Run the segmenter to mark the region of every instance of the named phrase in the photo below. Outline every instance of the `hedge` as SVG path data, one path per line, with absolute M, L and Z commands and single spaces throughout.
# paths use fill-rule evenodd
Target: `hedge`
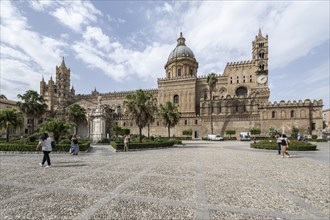
M 289 145 L 288 151 L 311 151 L 316 150 L 317 145 L 312 144 L 308 142 L 305 142 L 291 141 Z M 277 146 L 278 146 L 276 141 L 259 141 L 255 143 L 251 143 L 250 146 L 251 148 L 262 149 L 273 150 L 277 150 Z
M 37 150 L 36 149 L 37 143 L 35 144 L 28 144 L 16 143 L 12 143 L 8 142 L 10 143 L 0 143 L 0 151 L 21 151 L 28 152 L 39 151 Z M 56 144 L 56 146 L 53 150 L 53 151 L 58 152 L 69 152 L 70 146 L 71 145 L 65 144 Z M 90 146 L 90 142 L 86 142 L 82 143 L 79 143 L 79 149 L 80 151 L 84 151 L 88 150 Z
M 176 144 L 181 144 L 183 143 L 179 140 L 175 141 L 163 142 L 157 142 L 139 143 L 129 143 L 129 150 L 135 149 L 134 150 L 138 149 L 155 148 L 159 148 L 170 147 Z M 118 151 L 122 151 L 124 148 L 124 143 L 122 142 L 116 142 L 112 141 L 110 144 L 112 147 Z

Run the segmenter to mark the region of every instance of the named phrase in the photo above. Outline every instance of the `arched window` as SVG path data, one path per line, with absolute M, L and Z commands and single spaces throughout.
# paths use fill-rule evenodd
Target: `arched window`
M 236 94 L 238 97 L 241 96 L 246 96 L 247 95 L 247 91 L 246 87 L 240 87 L 236 89 Z
M 157 126 L 159 126 L 159 122 L 157 120 Z
M 179 96 L 178 95 L 174 95 L 173 100 L 174 103 L 177 104 L 179 103 Z
M 123 124 L 124 128 L 126 125 L 126 123 L 124 121 Z
M 207 98 L 207 92 L 204 92 L 204 100 L 208 99 Z
M 235 112 L 238 112 L 239 108 L 238 104 L 236 102 L 235 107 Z
M 198 123 L 198 120 L 196 118 L 195 120 L 195 125 L 199 124 Z
M 121 114 L 122 110 L 121 112 L 121 106 L 117 106 L 117 114 Z
M 295 117 L 294 116 L 294 110 L 291 110 L 290 115 L 291 118 Z
M 190 76 L 193 76 L 193 69 L 190 69 L 190 70 L 189 74 L 190 72 Z
M 185 119 L 184 124 L 187 125 L 187 120 L 186 121 Z
M 222 109 L 221 104 L 222 103 L 218 102 L 218 112 L 221 113 Z
M 178 69 L 178 76 L 181 76 L 181 69 L 182 68 Z
M 276 112 L 274 111 L 272 111 L 272 118 L 276 118 Z
M 168 78 L 170 78 L 170 72 L 168 72 Z

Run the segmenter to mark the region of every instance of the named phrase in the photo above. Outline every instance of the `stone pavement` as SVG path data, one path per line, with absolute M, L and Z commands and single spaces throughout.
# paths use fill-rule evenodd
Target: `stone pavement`
M 303 219 L 330 219 L 329 163 L 310 159 L 306 157 L 282 158 L 274 151 L 250 150 L 247 142 L 189 142 L 176 148 L 115 153 L 102 146 L 96 146 L 91 153 L 82 153 L 77 156 L 66 154 L 51 154 L 52 168 L 45 168 L 38 165 L 42 158 L 42 154 L 0 154 L 0 219 L 164 219 Z M 327 149 L 328 143 L 321 146 Z

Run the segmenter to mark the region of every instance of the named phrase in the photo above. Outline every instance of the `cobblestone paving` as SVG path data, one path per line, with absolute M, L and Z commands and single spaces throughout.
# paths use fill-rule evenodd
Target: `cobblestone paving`
M 167 149 L 112 153 L 103 146 L 96 146 L 91 153 L 82 153 L 77 156 L 65 154 L 51 154 L 52 168 L 45 168 L 38 165 L 42 158 L 42 154 L 0 154 L 0 219 L 73 219 L 77 220 L 88 219 L 244 219 L 330 219 L 329 163 L 309 159 L 305 157 L 282 158 L 274 151 L 250 150 L 247 143 L 235 142 L 188 142 L 183 146 Z M 323 144 L 325 148 L 330 146 Z

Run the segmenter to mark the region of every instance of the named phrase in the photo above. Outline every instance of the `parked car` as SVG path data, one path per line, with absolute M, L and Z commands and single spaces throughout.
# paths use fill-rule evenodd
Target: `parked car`
M 208 135 L 208 140 L 211 141 L 221 141 L 225 139 L 219 135 L 211 134 Z
M 250 141 L 251 139 L 251 137 L 250 132 L 241 132 L 240 135 L 240 140 L 243 141 Z

